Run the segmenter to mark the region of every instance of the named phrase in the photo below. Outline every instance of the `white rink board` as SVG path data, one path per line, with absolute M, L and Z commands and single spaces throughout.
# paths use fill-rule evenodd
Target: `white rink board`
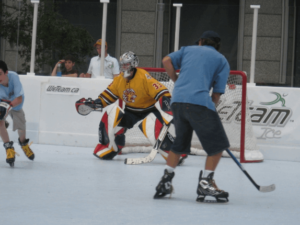
M 94 148 L 98 141 L 98 129 L 101 113 L 92 113 L 87 116 L 80 116 L 75 109 L 75 102 L 83 97 L 87 98 L 90 97 L 94 99 L 113 81 L 109 79 L 59 78 L 57 77 L 29 76 L 20 75 L 20 79 L 23 85 L 25 96 L 24 110 L 27 122 L 27 135 L 29 139 L 35 143 L 58 145 L 88 147 Z M 300 112 L 300 107 L 297 103 L 297 99 L 300 94 L 300 89 L 296 88 L 260 87 L 248 87 L 248 100 L 253 103 L 250 105 L 259 108 L 264 108 L 268 113 L 273 108 L 287 110 L 291 110 L 291 115 L 286 123 L 281 126 L 277 124 L 263 124 L 253 123 L 254 134 L 258 139 L 258 144 L 266 159 L 274 159 L 283 160 L 300 161 L 300 139 L 298 138 L 300 134 L 300 122 L 299 118 Z M 261 102 L 271 102 L 276 99 L 276 95 L 270 92 L 278 92 L 286 102 L 284 108 L 281 101 L 272 105 L 262 105 Z M 65 87 L 70 87 L 69 93 L 59 92 L 53 93 L 46 90 L 50 87 L 51 90 L 58 86 Z M 12 123 L 11 118 L 7 118 L 11 125 L 8 130 L 11 138 L 14 142 L 17 142 L 17 132 L 12 132 Z M 273 118 L 277 115 L 273 114 Z
M 267 158 L 282 160 L 300 161 L 300 106 L 299 102 L 300 88 L 261 87 L 248 87 L 248 97 L 250 112 L 252 115 L 252 120 L 253 130 L 257 140 L 257 142 L 265 156 L 269 155 Z
M 28 76 L 20 76 L 20 79 L 23 85 L 25 96 L 24 110 L 25 112 L 27 123 L 27 136 L 35 143 L 60 145 L 75 146 L 94 147 L 98 142 L 98 127 L 101 114 L 99 113 L 92 113 L 87 116 L 82 116 L 78 114 L 75 108 L 75 102 L 82 97 L 90 97 L 94 99 L 112 82 L 112 80 L 106 79 L 92 79 L 64 78 L 36 76 L 34 77 Z M 79 93 L 58 93 L 54 94 L 45 92 L 49 85 L 66 87 L 79 88 Z M 11 131 L 12 126 L 9 127 L 9 135 L 13 137 L 13 141 L 17 142 L 17 134 Z M 7 119 L 11 124 L 11 118 Z

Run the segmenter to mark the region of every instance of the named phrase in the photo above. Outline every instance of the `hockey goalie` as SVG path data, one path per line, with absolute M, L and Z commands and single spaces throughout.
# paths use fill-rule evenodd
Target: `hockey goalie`
M 139 60 L 135 53 L 130 51 L 123 54 L 120 58 L 120 75 L 114 78 L 113 82 L 100 94 L 96 100 L 88 99 L 81 99 L 75 103 L 77 110 L 80 114 L 87 114 L 81 109 L 101 110 L 107 106 L 106 110 L 102 113 L 102 117 L 99 126 L 99 142 L 94 151 L 94 156 L 104 160 L 111 160 L 121 151 L 125 144 L 125 133 L 127 129 L 131 129 L 134 125 L 140 121 L 139 128 L 149 140 L 152 145 L 154 145 L 164 124 L 172 122 L 172 114 L 169 103 L 171 95 L 166 87 L 155 79 L 146 71 L 138 67 Z M 173 140 L 172 135 L 168 133 L 165 137 L 161 145 L 161 150 L 167 151 L 170 150 Z M 79 106 L 86 106 L 86 108 L 79 108 Z M 183 159 L 187 156 L 183 154 Z

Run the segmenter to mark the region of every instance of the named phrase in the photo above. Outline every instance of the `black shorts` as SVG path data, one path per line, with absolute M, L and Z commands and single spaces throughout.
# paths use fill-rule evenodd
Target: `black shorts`
M 151 113 L 155 113 L 153 114 L 158 118 L 161 123 L 163 123 L 163 121 L 161 115 L 157 109 L 153 109 L 152 111 L 139 113 L 140 112 L 133 112 L 129 110 L 125 109 L 124 111 L 125 113 L 123 117 L 118 126 L 123 127 L 129 129 L 131 129 L 138 121 L 142 120 L 146 117 Z
M 209 156 L 212 156 L 230 147 L 229 142 L 226 134 L 217 112 L 211 110 L 203 106 L 185 103 L 173 103 L 171 106 L 173 112 L 175 129 L 176 137 L 172 147 L 171 151 L 178 154 L 190 153 L 191 143 L 193 131 L 195 131 L 204 149 Z

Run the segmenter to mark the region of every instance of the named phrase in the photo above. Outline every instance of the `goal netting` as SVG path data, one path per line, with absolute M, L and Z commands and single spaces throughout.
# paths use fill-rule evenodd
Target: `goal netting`
M 253 132 L 250 114 L 248 107 L 246 92 L 247 94 L 247 78 L 244 72 L 238 71 L 230 71 L 230 75 L 227 82 L 225 94 L 221 95 L 219 103 L 216 108 L 224 127 L 230 142 L 230 149 L 236 157 L 239 157 L 241 162 L 258 162 L 263 160 L 263 156 L 257 146 L 257 142 Z M 122 152 L 125 153 L 150 152 L 152 148 L 151 144 L 138 128 L 139 121 L 134 127 L 126 132 L 126 144 Z M 172 95 L 172 93 L 174 86 L 173 82 L 162 68 L 142 68 L 148 71 L 151 75 L 153 77 L 166 86 Z M 200 155 L 206 155 L 195 133 L 193 134 L 192 143 L 191 154 Z M 175 137 L 174 125 L 171 125 L 169 132 Z M 224 151 L 223 155 L 228 156 L 226 151 Z

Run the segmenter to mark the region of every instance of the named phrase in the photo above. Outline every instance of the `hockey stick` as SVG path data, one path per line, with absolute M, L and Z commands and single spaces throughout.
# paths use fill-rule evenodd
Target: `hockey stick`
M 171 124 L 170 122 L 167 126 L 165 123 L 154 146 L 149 155 L 145 157 L 141 158 L 126 158 L 124 162 L 124 163 L 128 165 L 132 165 L 139 164 L 148 163 L 154 160 L 155 156 L 156 156 L 163 141 L 166 135 Z
M 229 149 L 226 149 L 227 152 L 230 156 L 235 162 L 248 178 L 257 189 L 261 192 L 271 192 L 275 190 L 275 186 L 274 184 L 267 186 L 261 186 L 257 185 L 255 181 L 252 178 L 247 172 L 244 168 L 236 158 L 231 152 Z

